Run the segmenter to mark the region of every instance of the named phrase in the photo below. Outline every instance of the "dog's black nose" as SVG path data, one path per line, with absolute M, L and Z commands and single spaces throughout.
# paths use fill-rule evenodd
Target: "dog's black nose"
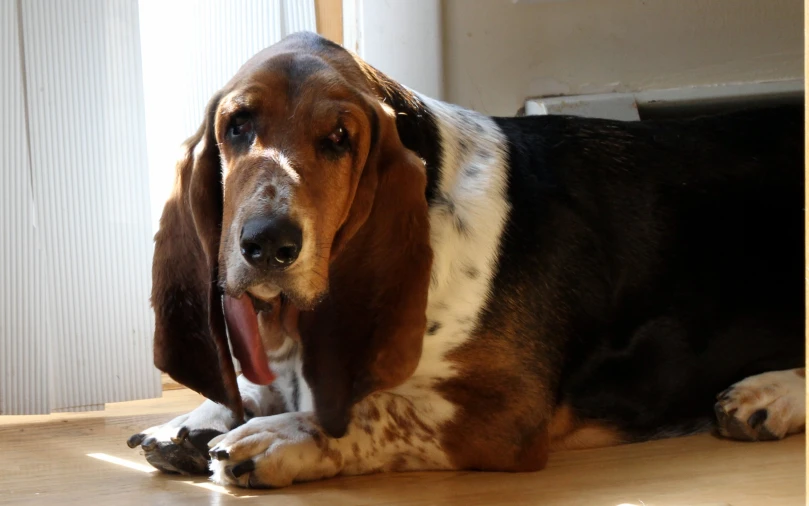
M 254 217 L 245 222 L 242 228 L 240 241 L 241 253 L 247 262 L 257 267 L 280 269 L 290 266 L 298 258 L 302 245 L 302 230 L 287 217 Z

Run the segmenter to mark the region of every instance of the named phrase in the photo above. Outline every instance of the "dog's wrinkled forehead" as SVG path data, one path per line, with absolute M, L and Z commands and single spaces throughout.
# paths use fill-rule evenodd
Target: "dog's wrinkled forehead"
M 312 34 L 300 33 L 288 37 L 256 54 L 241 67 L 225 87 L 226 92 L 238 91 L 256 84 L 284 85 L 276 91 L 283 93 L 287 101 L 293 101 L 309 88 L 306 84 L 314 84 L 311 78 L 317 74 L 333 85 L 341 85 L 365 92 L 368 88 L 364 73 L 353 55 L 340 46 Z

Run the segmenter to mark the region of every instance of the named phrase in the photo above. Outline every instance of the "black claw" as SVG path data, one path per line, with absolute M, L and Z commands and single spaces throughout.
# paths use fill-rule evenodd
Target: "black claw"
M 157 445 L 157 440 L 153 437 L 149 437 L 143 441 L 141 445 L 144 450 L 153 450 Z
M 129 448 L 134 448 L 140 445 L 146 435 L 139 433 L 133 435 L 127 440 L 127 444 Z
M 253 471 L 255 468 L 255 464 L 253 460 L 247 460 L 236 465 L 231 468 L 231 473 L 235 478 L 239 478 L 243 475 Z
M 173 437 L 171 439 L 174 444 L 181 444 L 187 437 L 189 433 L 189 429 L 185 427 L 181 427 L 177 434 Z
M 222 450 L 215 448 L 214 448 L 209 451 L 211 457 L 216 460 L 228 460 L 229 458 L 229 454 L 226 450 Z
M 768 412 L 767 409 L 760 409 L 756 411 L 749 417 L 747 422 L 750 427 L 754 429 L 758 429 L 766 420 L 768 416 Z
M 769 441 L 778 440 L 782 438 L 772 433 L 766 426 L 762 426 L 758 433 L 758 441 Z
M 729 417 L 725 425 L 725 429 L 729 435 L 730 438 L 742 441 L 751 441 L 755 439 L 755 437 L 749 433 L 748 427 L 740 420 L 736 418 Z
M 731 391 L 733 390 L 733 386 L 719 393 L 716 398 L 721 401 L 729 399 Z

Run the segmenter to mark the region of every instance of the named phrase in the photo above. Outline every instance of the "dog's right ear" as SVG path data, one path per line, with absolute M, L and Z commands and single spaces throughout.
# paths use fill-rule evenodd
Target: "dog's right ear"
M 175 185 L 171 195 L 164 207 L 155 241 L 151 303 L 155 313 L 154 362 L 157 368 L 169 374 L 173 379 L 212 400 L 230 407 L 238 419 L 243 419 L 242 406 L 227 338 L 222 303 L 222 293 L 218 283 L 218 258 L 221 228 L 223 198 L 219 151 L 215 134 L 215 117 L 219 99 L 218 94 L 208 104 L 204 121 L 195 135 L 186 141 L 181 159 L 177 162 Z

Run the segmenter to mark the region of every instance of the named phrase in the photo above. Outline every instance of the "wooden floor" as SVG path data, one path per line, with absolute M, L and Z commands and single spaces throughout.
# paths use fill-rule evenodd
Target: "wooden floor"
M 138 430 L 166 420 L 197 405 L 201 398 L 184 389 L 166 391 L 162 399 L 108 405 L 105 412 L 23 417 L 0 417 L 0 504 L 99 505 L 224 504 L 249 505 L 388 505 L 443 504 L 470 506 L 498 504 L 684 506 L 731 505 L 772 506 L 805 504 L 805 439 L 803 435 L 772 443 L 740 443 L 719 440 L 707 435 L 606 449 L 554 454 L 546 471 L 528 474 L 465 473 L 418 473 L 337 479 L 272 491 L 226 489 L 209 484 L 206 479 L 163 475 L 152 470 L 138 452 L 127 447 L 124 440 Z

